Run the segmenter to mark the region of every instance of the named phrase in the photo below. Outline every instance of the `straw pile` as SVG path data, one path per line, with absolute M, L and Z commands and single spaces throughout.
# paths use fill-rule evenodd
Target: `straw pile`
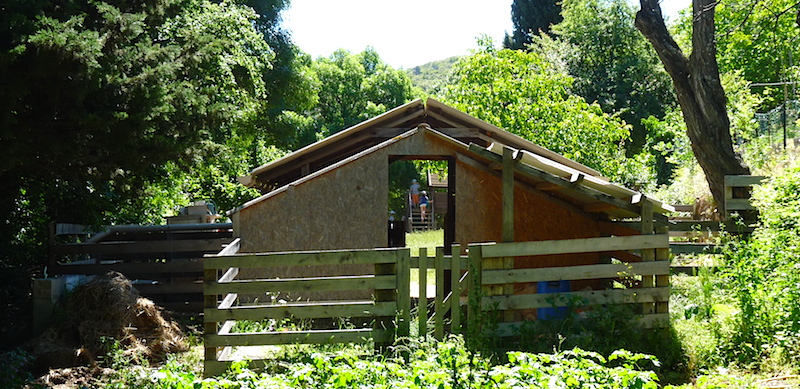
M 36 365 L 45 368 L 67 367 L 93 364 L 98 357 L 106 355 L 113 349 L 119 350 L 126 356 L 153 361 L 162 360 L 168 353 L 185 351 L 189 348 L 184 340 L 184 336 L 178 324 L 165 318 L 162 310 L 150 300 L 140 297 L 128 279 L 116 272 L 109 273 L 77 288 L 69 294 L 61 306 L 60 312 L 53 327 L 33 343 L 31 352 L 36 358 Z

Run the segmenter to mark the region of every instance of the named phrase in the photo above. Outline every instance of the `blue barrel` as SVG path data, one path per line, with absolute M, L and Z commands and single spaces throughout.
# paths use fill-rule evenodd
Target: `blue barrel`
M 570 280 L 562 280 L 560 281 L 542 281 L 537 283 L 537 292 L 541 294 L 552 293 L 571 292 Z M 566 318 L 568 311 L 568 307 L 551 307 L 549 308 L 539 308 L 537 311 L 537 316 L 539 320 L 563 319 Z

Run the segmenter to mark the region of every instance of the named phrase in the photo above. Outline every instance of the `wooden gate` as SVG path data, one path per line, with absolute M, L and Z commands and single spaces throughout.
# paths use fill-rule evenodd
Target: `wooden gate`
M 409 271 L 410 249 L 393 249 L 237 254 L 232 249 L 204 259 L 205 283 L 204 291 L 206 307 L 204 312 L 205 352 L 205 375 L 222 373 L 230 363 L 235 347 L 294 344 L 349 343 L 363 342 L 372 339 L 378 348 L 391 345 L 396 336 L 408 336 L 410 315 Z M 356 275 L 332 275 L 323 277 L 244 279 L 238 276 L 243 269 L 345 265 L 372 265 L 372 274 Z M 282 302 L 278 301 L 266 303 L 239 300 L 239 294 L 262 294 L 272 292 L 326 292 L 331 291 L 373 291 L 374 299 Z M 329 328 L 298 328 L 289 330 L 280 328 L 256 332 L 237 332 L 233 330 L 238 321 L 261 321 L 270 319 L 275 321 L 290 320 L 310 320 L 327 324 Z M 355 318 L 371 318 L 367 325 L 338 328 L 339 318 Z M 266 357 L 249 357 L 254 366 L 264 362 Z

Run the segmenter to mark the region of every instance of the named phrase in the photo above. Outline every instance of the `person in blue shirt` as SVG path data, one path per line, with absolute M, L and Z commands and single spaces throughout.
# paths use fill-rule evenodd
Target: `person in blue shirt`
M 422 222 L 426 220 L 426 212 L 429 201 L 426 191 L 422 191 L 420 196 L 419 199 L 419 204 Z

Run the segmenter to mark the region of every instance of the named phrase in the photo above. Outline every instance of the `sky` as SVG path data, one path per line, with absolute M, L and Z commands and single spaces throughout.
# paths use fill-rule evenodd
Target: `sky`
M 394 67 L 407 69 L 430 62 L 458 55 L 465 55 L 477 47 L 476 38 L 483 34 L 490 35 L 499 46 L 506 32 L 512 32 L 511 11 L 512 0 L 291 0 L 291 7 L 283 13 L 284 26 L 291 31 L 294 42 L 305 52 L 316 58 L 322 56 L 327 57 L 337 49 L 342 48 L 354 53 L 362 52 L 367 46 L 373 46 L 383 60 Z M 664 15 L 676 15 L 679 10 L 691 4 L 691 0 L 662 0 L 662 8 Z

